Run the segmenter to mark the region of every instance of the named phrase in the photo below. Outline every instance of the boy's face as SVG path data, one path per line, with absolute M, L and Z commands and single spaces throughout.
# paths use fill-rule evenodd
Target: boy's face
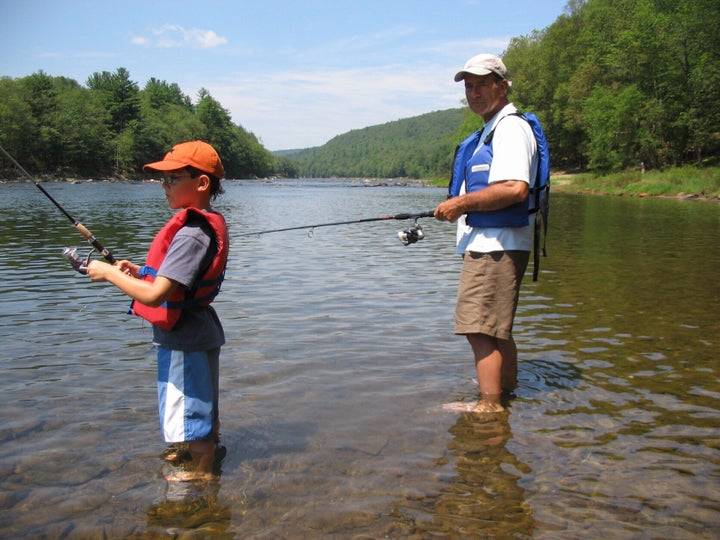
M 208 177 L 202 174 L 193 178 L 186 169 L 178 169 L 180 170 L 166 172 L 163 176 L 162 184 L 168 204 L 171 209 L 177 209 L 191 207 L 202 207 L 203 194 L 209 187 L 210 182 Z

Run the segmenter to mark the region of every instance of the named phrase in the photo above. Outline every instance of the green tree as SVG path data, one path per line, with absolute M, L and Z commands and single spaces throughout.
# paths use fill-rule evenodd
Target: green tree
M 140 112 L 139 121 L 132 121 L 119 143 L 122 155 L 132 156 L 132 160 L 121 165 L 128 170 L 137 171 L 145 163 L 153 161 L 166 152 L 176 143 L 205 137 L 205 126 L 197 116 L 190 98 L 181 91 L 178 85 L 151 78 L 139 95 Z
M 139 118 L 139 89 L 137 83 L 131 80 L 127 69 L 120 67 L 113 73 L 106 71 L 93 73 L 88 79 L 86 85 L 92 90 L 100 94 L 102 102 L 105 106 L 110 116 L 110 128 L 114 133 L 119 134 L 127 127 L 130 122 Z
M 203 88 L 199 91 L 196 109 L 198 117 L 205 127 L 206 138 L 216 149 L 223 160 L 227 178 L 247 178 L 255 176 L 266 177 L 272 170 L 274 159 L 270 153 L 262 146 L 254 135 L 246 131 L 241 127 L 233 124 L 229 112 Z
M 114 166 L 117 173 L 122 173 L 130 171 L 136 162 L 134 136 L 140 117 L 139 85 L 130 79 L 130 74 L 126 69 L 121 67 L 113 73 L 106 71 L 93 73 L 87 80 L 86 84 L 91 91 L 96 94 L 108 113 L 109 122 L 108 126 L 114 135 Z
M 32 157 L 31 166 L 43 171 L 51 170 L 58 161 L 60 153 L 60 133 L 53 121 L 53 116 L 57 109 L 57 96 L 60 86 L 67 82 L 63 79 L 57 80 L 41 71 L 23 78 L 19 82 L 21 94 L 28 106 L 32 117 L 32 122 L 36 127 L 30 148 Z
M 702 164 L 705 153 L 717 153 L 720 148 L 720 58 L 718 54 L 720 47 L 720 3 L 716 0 L 688 0 L 684 2 L 673 2 L 666 0 L 661 5 L 666 4 L 672 15 L 667 28 L 673 42 L 678 44 L 676 48 L 676 63 L 682 65 L 682 69 L 677 69 L 679 76 L 674 84 L 682 84 L 682 95 L 676 115 L 677 120 L 672 123 L 672 129 L 682 128 L 685 135 L 682 151 L 698 164 Z
M 57 107 L 51 118 L 51 124 L 57 126 L 56 130 L 59 135 L 59 153 L 55 167 L 86 175 L 109 172 L 113 154 L 113 136 L 107 126 L 107 114 L 102 104 L 87 89 L 74 86 L 58 94 Z
M 8 77 L 1 77 L 0 82 L 0 143 L 20 162 L 25 164 L 29 167 L 37 167 L 37 162 L 33 152 L 38 130 L 30 105 L 24 97 L 19 83 Z M 3 159 L 0 163 L 11 169 L 11 164 Z

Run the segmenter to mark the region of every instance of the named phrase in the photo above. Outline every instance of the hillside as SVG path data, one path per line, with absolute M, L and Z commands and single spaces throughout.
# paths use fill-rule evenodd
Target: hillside
M 703 168 L 720 162 L 720 55 L 720 1 L 669 2 L 665 0 L 580 0 L 569 2 L 565 12 L 548 29 L 513 38 L 502 55 L 512 74 L 512 101 L 521 110 L 534 112 L 541 120 L 551 148 L 554 168 L 603 174 L 629 170 L 663 170 L 685 164 Z M 459 107 L 344 133 L 318 148 L 270 153 L 257 136 L 232 121 L 229 110 L 202 88 L 194 101 L 175 83 L 150 78 L 142 89 L 124 67 L 112 72 L 94 72 L 83 85 L 66 77 L 53 77 L 41 71 L 18 79 L 0 76 L 0 144 L 34 173 L 70 176 L 134 178 L 140 168 L 179 141 L 200 138 L 214 145 L 222 157 L 229 178 L 262 178 L 271 176 L 447 178 L 455 144 L 479 126 L 480 119 Z M 0 160 L 0 174 L 18 174 L 6 160 Z
M 462 108 L 433 112 L 414 117 L 351 131 L 335 137 L 322 146 L 298 151 L 285 151 L 280 155 L 296 163 L 299 176 L 312 177 L 347 177 L 426 178 L 447 174 L 456 142 L 455 137 L 465 115 Z
M 549 28 L 524 36 L 514 37 L 502 55 L 514 81 L 510 98 L 521 110 L 533 112 L 540 118 L 552 149 L 554 167 L 604 174 L 626 170 L 661 170 L 686 164 L 701 168 L 718 162 L 720 155 L 720 61 L 716 51 L 720 49 L 720 2 L 716 0 L 694 0 L 690 2 L 669 2 L 661 0 L 582 0 L 569 2 L 565 11 Z M 336 137 L 320 148 L 298 153 L 289 160 L 304 176 L 442 177 L 448 174 L 454 142 L 477 127 L 471 114 L 463 125 L 462 109 L 443 111 L 355 131 Z

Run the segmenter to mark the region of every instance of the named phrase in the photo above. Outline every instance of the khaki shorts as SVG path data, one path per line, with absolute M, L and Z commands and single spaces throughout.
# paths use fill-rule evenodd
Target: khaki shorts
M 465 254 L 461 274 L 455 314 L 455 333 L 461 335 L 480 333 L 503 339 L 511 339 L 514 318 L 517 307 L 520 285 L 528 263 L 530 253 L 526 251 L 500 251 L 488 253 L 469 252 Z

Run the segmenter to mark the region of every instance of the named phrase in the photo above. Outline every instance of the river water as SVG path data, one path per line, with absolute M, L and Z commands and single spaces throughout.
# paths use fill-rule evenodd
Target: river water
M 221 355 L 221 434 L 226 451 L 219 482 L 208 486 L 166 482 L 156 410 L 155 367 L 149 329 L 138 318 L 126 315 L 127 299 L 108 284 L 94 284 L 72 271 L 60 254 L 64 245 L 87 247 L 62 214 L 30 183 L 0 184 L 3 225 L 0 231 L 0 392 L 0 535 L 5 538 L 639 538 L 718 538 L 720 527 L 720 309 L 720 205 L 708 202 L 553 195 L 547 252 L 538 282 L 525 280 L 515 328 L 520 358 L 520 386 L 506 413 L 482 416 L 443 410 L 442 403 L 475 400 L 477 391 L 469 345 L 451 330 L 460 260 L 453 250 L 454 226 L 429 219 L 420 220 L 426 239 L 404 247 L 395 234 L 413 222 L 385 221 L 264 235 L 239 236 L 252 231 L 430 210 L 445 197 L 441 189 L 328 181 L 230 181 L 216 206 L 224 213 L 232 230 L 232 252 L 224 288 L 216 304 L 229 340 Z M 141 261 L 153 234 L 171 216 L 158 184 L 92 183 L 46 183 L 45 188 L 119 257 Z

